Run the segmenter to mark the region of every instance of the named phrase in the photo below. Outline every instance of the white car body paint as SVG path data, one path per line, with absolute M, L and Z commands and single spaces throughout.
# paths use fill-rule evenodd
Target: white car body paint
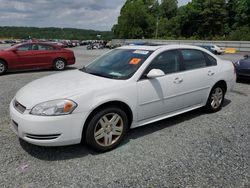
M 77 70 L 69 71 L 49 76 L 33 81 L 18 91 L 10 105 L 10 114 L 15 131 L 21 139 L 34 144 L 44 146 L 54 146 L 76 144 L 81 142 L 83 127 L 87 118 L 93 110 L 105 103 L 115 101 L 119 101 L 128 105 L 132 112 L 133 118 L 131 128 L 137 127 L 179 114 L 204 106 L 206 103 L 210 92 L 212 88 L 218 81 L 222 80 L 227 83 L 227 91 L 230 91 L 234 86 L 236 78 L 233 67 L 231 62 L 222 60 L 206 50 L 195 46 L 179 45 L 170 45 L 166 46 L 130 46 L 120 47 L 120 49 L 150 50 L 154 51 L 129 80 L 118 80 L 105 78 L 92 75 Z M 217 60 L 217 66 L 213 66 L 170 74 L 153 79 L 140 79 L 144 71 L 153 59 L 162 52 L 173 49 L 195 49 L 206 52 Z M 78 105 L 72 114 L 59 116 L 36 116 L 30 114 L 31 109 L 36 105 L 40 103 L 58 99 L 69 99 L 75 101 Z M 13 106 L 14 99 L 27 108 L 22 115 Z M 54 139 L 34 139 L 29 137 L 29 134 L 33 136 L 42 135 L 60 135 Z

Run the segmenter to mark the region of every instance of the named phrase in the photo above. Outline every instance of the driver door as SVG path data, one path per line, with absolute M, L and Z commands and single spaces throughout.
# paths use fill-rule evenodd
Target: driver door
M 141 121 L 158 116 L 170 113 L 179 110 L 182 106 L 182 98 L 180 94 L 183 92 L 181 73 L 179 73 L 182 69 L 181 61 L 179 53 L 177 50 L 170 50 L 162 53 L 157 56 L 151 63 L 146 70 L 144 75 L 146 75 L 150 70 L 154 69 L 158 69 L 162 70 L 165 74 L 165 76 L 160 77 L 152 79 L 149 79 L 145 76 L 140 79 L 137 83 L 138 101 L 138 120 Z
M 25 44 L 16 48 L 16 50 L 11 53 L 13 53 L 10 60 L 12 63 L 13 64 L 15 65 L 16 69 L 28 69 L 30 64 L 31 62 L 32 64 L 33 57 L 32 48 L 32 44 Z

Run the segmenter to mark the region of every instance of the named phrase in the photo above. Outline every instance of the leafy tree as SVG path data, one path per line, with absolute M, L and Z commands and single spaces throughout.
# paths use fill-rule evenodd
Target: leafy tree
M 236 21 L 235 26 L 246 26 L 250 27 L 250 0 L 240 0 L 236 2 L 236 14 L 235 19 Z
M 25 39 L 29 38 L 50 39 L 78 39 L 83 40 L 96 39 L 97 34 L 101 35 L 103 39 L 110 39 L 114 38 L 112 32 L 99 31 L 89 30 L 78 29 L 68 28 L 46 28 L 26 27 L 0 27 L 0 38 L 10 38 Z
M 161 8 L 162 13 L 164 17 L 169 19 L 175 16 L 176 16 L 178 5 L 176 4 L 178 4 L 177 0 L 162 0 L 162 2 L 160 6 Z
M 153 30 L 152 29 L 152 25 L 154 21 L 153 17 L 149 12 L 152 5 L 152 1 L 138 0 L 127 0 L 125 4 L 122 8 L 121 10 L 121 14 L 118 19 L 118 23 L 113 29 L 116 36 L 120 38 L 135 38 L 152 37 Z

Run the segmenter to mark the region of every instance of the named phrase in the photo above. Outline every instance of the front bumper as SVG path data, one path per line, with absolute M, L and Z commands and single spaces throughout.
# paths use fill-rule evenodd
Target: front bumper
M 29 114 L 29 111 L 27 110 L 22 114 L 14 108 L 13 100 L 10 105 L 10 114 L 12 126 L 12 130 L 22 139 L 32 144 L 43 146 L 58 146 L 76 144 L 81 142 L 82 132 L 84 124 L 86 118 L 84 114 L 80 113 L 60 116 L 37 116 Z

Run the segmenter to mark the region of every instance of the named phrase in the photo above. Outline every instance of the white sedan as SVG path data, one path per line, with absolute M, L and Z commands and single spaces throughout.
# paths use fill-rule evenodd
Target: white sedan
M 231 62 L 220 59 L 201 47 L 181 45 L 166 45 L 164 46 L 124 46 L 111 51 L 79 70 L 74 70 L 45 77 L 31 82 L 17 92 L 10 105 L 10 114 L 13 129 L 21 139 L 33 144 L 43 146 L 55 146 L 75 144 L 83 141 L 97 150 L 106 151 L 115 148 L 123 139 L 128 129 L 137 127 L 180 114 L 197 108 L 204 107 L 211 112 L 215 112 L 221 109 L 225 93 L 233 88 L 236 78 L 235 69 Z

